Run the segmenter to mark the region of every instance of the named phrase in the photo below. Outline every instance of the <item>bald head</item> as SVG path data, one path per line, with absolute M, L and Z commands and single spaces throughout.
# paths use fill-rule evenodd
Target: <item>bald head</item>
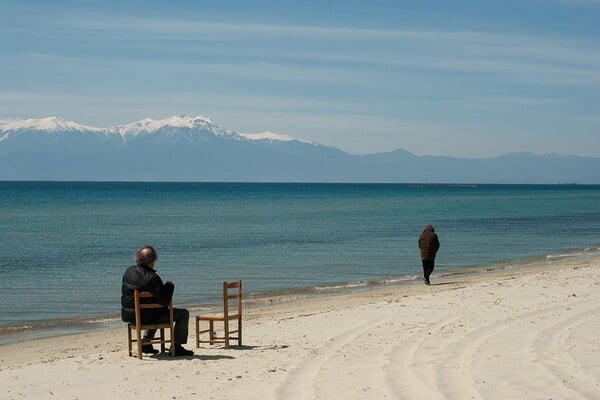
M 144 265 L 149 267 L 153 267 L 155 262 L 157 259 L 157 254 L 155 249 L 151 246 L 144 246 L 136 252 L 136 263 L 139 265 Z

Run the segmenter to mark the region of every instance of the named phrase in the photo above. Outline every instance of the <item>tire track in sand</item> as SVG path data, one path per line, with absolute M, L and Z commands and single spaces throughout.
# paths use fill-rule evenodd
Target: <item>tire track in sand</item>
M 567 385 L 565 379 L 573 365 L 562 364 L 558 361 L 546 361 L 549 351 L 545 351 L 551 343 L 558 342 L 563 343 L 565 334 L 577 327 L 595 319 L 599 309 L 590 306 L 582 307 L 571 304 L 571 309 L 577 307 L 586 309 L 574 315 L 563 313 L 565 305 L 558 305 L 521 314 L 515 318 L 501 318 L 497 315 L 479 328 L 461 332 L 458 318 L 438 321 L 430 329 L 433 335 L 412 335 L 416 343 L 409 349 L 401 345 L 395 346 L 390 355 L 390 368 L 387 372 L 388 378 L 398 398 L 456 399 L 496 398 L 495 394 L 500 390 L 510 398 L 535 398 L 535 393 L 551 384 L 557 399 L 595 398 L 598 391 L 598 379 L 592 375 L 582 376 L 575 385 Z M 455 329 L 453 341 L 443 337 L 448 327 Z M 409 368 L 400 369 L 403 360 L 409 364 Z M 499 348 L 509 349 L 503 353 L 498 352 Z M 563 351 L 558 354 L 568 355 L 560 345 Z M 485 321 L 486 315 L 482 314 L 480 318 Z
M 560 381 L 573 392 L 586 399 L 600 398 L 600 361 L 591 358 L 592 351 L 600 345 L 600 330 L 597 322 L 600 318 L 600 306 L 590 302 L 580 302 L 570 306 L 569 310 L 576 308 L 580 311 L 576 314 L 566 318 L 560 319 L 546 329 L 539 331 L 534 343 L 534 351 L 540 361 L 550 372 L 554 376 L 556 381 Z M 575 336 L 584 336 L 584 340 L 577 340 L 579 347 L 574 343 Z
M 290 372 L 286 380 L 278 389 L 277 398 L 284 400 L 324 399 L 333 398 L 392 398 L 386 395 L 383 379 L 375 383 L 373 375 L 381 375 L 379 372 L 385 361 L 385 357 L 372 357 L 378 346 L 389 346 L 382 337 L 379 343 L 375 343 L 378 331 L 384 324 L 394 323 L 397 318 L 397 313 L 392 311 L 376 318 L 372 317 L 357 318 L 358 323 L 324 340 L 321 345 L 313 350 L 313 357 L 307 359 L 299 366 Z M 347 375 L 353 375 L 352 384 L 341 387 L 336 384 L 336 376 L 346 379 Z

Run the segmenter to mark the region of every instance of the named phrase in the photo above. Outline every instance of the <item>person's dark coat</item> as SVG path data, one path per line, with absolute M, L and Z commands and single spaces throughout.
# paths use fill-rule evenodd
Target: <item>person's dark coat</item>
M 135 322 L 134 303 L 134 290 L 137 289 L 141 291 L 150 291 L 157 302 L 166 307 L 169 305 L 174 291 L 174 285 L 170 282 L 163 283 L 162 279 L 158 275 L 153 269 L 144 265 L 135 265 L 128 268 L 124 273 L 122 282 L 121 313 L 122 320 L 125 322 Z M 158 315 L 165 309 L 148 309 L 142 310 L 142 320 L 144 323 L 157 321 Z
M 427 224 L 424 229 L 418 240 L 421 258 L 423 260 L 434 260 L 437 252 L 440 246 L 438 238 L 432 225 Z

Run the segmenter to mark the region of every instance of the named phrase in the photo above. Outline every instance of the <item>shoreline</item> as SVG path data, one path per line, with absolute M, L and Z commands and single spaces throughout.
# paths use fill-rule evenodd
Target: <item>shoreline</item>
M 187 348 L 194 349 L 195 356 L 172 358 L 162 355 L 137 359 L 127 355 L 126 330 L 124 325 L 117 329 L 35 340 L 0 346 L 0 382 L 10 398 L 85 398 L 94 399 L 143 397 L 189 399 L 197 398 L 298 399 L 333 398 L 533 398 L 596 398 L 600 384 L 600 345 L 597 334 L 600 330 L 600 257 L 554 264 L 544 268 L 511 268 L 475 274 L 439 277 L 429 286 L 418 284 L 382 286 L 339 294 L 291 299 L 282 297 L 246 309 L 244 319 L 244 347 L 225 349 L 220 346 L 205 346 L 195 350 L 191 328 Z
M 24 325 L 8 325 L 0 328 L 0 347 L 7 345 L 35 340 L 96 332 L 117 329 L 123 325 L 119 313 L 87 315 L 72 318 L 65 318 L 37 321 L 26 321 Z M 335 282 L 312 287 L 281 289 L 244 293 L 244 306 L 250 308 L 285 302 L 291 302 L 308 298 L 318 298 L 324 296 L 338 296 L 351 295 L 356 292 L 371 291 L 380 288 L 409 285 L 421 284 L 420 274 L 415 273 L 365 281 L 345 282 Z M 569 262 L 591 259 L 600 259 L 600 248 L 590 247 L 568 250 L 561 254 L 554 255 L 532 256 L 515 262 L 499 263 L 483 266 L 471 266 L 453 269 L 447 269 L 436 267 L 432 279 L 443 279 L 455 276 L 467 276 L 490 273 L 506 270 L 516 270 L 545 268 Z M 216 302 L 198 305 L 186 306 L 191 314 L 197 314 L 208 313 L 220 306 Z

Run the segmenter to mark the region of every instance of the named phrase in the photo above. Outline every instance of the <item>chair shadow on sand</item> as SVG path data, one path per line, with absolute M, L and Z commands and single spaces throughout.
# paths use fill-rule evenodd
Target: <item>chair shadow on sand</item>
M 228 350 L 237 350 L 241 351 L 250 350 L 274 350 L 285 349 L 289 347 L 288 345 L 284 345 L 262 346 L 253 346 L 244 345 L 240 346 L 232 346 L 227 349 Z
M 208 361 L 213 360 L 230 359 L 236 359 L 236 357 L 230 355 L 220 354 L 209 355 L 207 354 L 197 354 L 204 349 L 202 348 L 194 350 L 198 353 L 191 356 L 171 357 L 168 352 L 158 354 L 149 356 L 146 357 L 150 359 L 173 361 L 184 359 L 192 360 L 194 359 Z M 259 350 L 274 350 L 285 349 L 289 347 L 288 345 L 259 346 L 253 346 L 243 345 L 241 346 L 231 346 L 227 349 L 223 348 L 220 349 L 228 352 L 234 350 L 240 351 Z
M 206 361 L 212 360 L 231 359 L 235 359 L 236 357 L 229 355 L 218 354 L 212 355 L 196 354 L 189 356 L 171 357 L 168 352 L 148 356 L 147 358 L 152 359 L 164 361 L 175 361 L 184 359 L 185 360 L 192 360 L 194 359 Z

